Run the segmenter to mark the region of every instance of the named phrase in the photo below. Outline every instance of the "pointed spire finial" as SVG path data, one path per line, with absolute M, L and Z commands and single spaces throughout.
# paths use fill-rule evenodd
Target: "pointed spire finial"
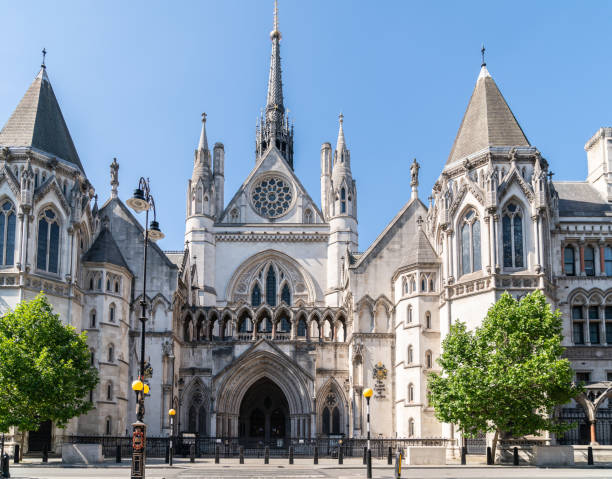
M 274 5 L 274 19 L 273 26 L 274 28 L 272 32 L 270 33 L 271 39 L 278 38 L 280 41 L 281 37 L 281 34 L 278 28 L 278 2 L 279 1 L 275 0 Z
M 339 115 L 339 122 L 342 127 L 343 123 L 344 116 L 342 112 Z
M 198 147 L 199 150 L 203 150 L 207 151 L 208 150 L 208 146 L 206 130 L 206 123 L 207 115 L 206 113 L 202 113 L 201 118 L 202 116 L 202 127 L 201 134 Z
M 485 67 L 486 66 L 485 57 L 485 51 L 486 51 L 484 43 L 483 42 L 481 49 L 481 54 L 482 60 L 481 67 Z
M 45 48 L 43 48 L 42 53 L 42 62 L 41 66 L 44 70 L 46 67 L 45 60 L 47 52 Z

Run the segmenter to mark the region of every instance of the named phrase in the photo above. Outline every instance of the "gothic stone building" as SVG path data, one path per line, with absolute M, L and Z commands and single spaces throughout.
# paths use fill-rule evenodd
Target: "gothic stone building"
M 418 197 L 418 163 L 412 164 L 411 194 L 403 208 L 364 252 L 358 252 L 357 184 L 351 173 L 351 158 L 341 115 L 336 145 L 324 143 L 320 150 L 321 192 L 316 203 L 294 172 L 294 158 L 294 132 L 283 101 L 279 30 L 271 32 L 272 50 L 266 107 L 256 131 L 254 168 L 227 202 L 224 193 L 224 145 L 216 142 L 210 150 L 204 117 L 191 178 L 187 181 L 185 249 L 167 252 L 151 245 L 148 267 L 146 359 L 152 368 L 146 418 L 151 436 L 169 434 L 168 409 L 177 409 L 176 431 L 285 444 L 291 439 L 331 436 L 361 437 L 365 435 L 363 389 L 372 386 L 373 435 L 388 437 L 458 437 L 452 425 L 438 423 L 427 401 L 427 375 L 437 369 L 441 340 L 458 318 L 475 328 L 493 302 L 506 290 L 518 297 L 537 289 L 543 291 L 552 305 L 563 312 L 566 351 L 581 381 L 610 381 L 612 367 L 612 128 L 601 128 L 586 144 L 588 175 L 584 182 L 552 182 L 548 162 L 527 138 L 484 64 L 449 155 L 434 186 L 429 206 Z M 138 373 L 139 349 L 138 305 L 142 295 L 143 228 L 118 195 L 118 163 L 111 164 L 111 197 L 100 207 L 72 141 L 44 66 L 0 133 L 0 300 L 4 311 L 44 290 L 64 321 L 87 333 L 93 362 L 102 379 L 91 397 L 95 409 L 60 430 L 49 425 L 28 434 L 31 449 L 50 437 L 57 444 L 63 434 L 125 435 L 134 419 L 134 396 L 128 388 Z

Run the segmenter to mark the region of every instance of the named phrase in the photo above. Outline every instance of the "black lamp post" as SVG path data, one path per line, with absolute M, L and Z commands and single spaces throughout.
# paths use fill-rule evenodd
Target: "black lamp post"
M 133 425 L 132 450 L 133 448 L 131 476 L 132 479 L 145 479 L 146 430 L 146 426 L 143 421 L 145 412 L 144 398 L 150 388 L 144 383 L 145 375 L 145 325 L 147 320 L 146 309 L 146 298 L 147 260 L 148 244 L 149 240 L 156 241 L 163 238 L 164 234 L 160 231 L 156 216 L 155 203 L 150 191 L 149 179 L 145 179 L 141 177 L 138 186 L 133 195 L 126 203 L 137 213 L 146 212 L 144 239 L 143 293 L 140 303 L 141 307 L 140 321 L 142 330 L 141 335 L 141 349 L 139 378 L 132 384 L 132 388 L 137 394 L 137 420 Z M 153 209 L 153 219 L 149 225 L 149 209 Z

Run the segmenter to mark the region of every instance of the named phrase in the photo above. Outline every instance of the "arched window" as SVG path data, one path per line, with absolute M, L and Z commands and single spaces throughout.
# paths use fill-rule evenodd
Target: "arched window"
M 37 269 L 54 273 L 59 273 L 59 225 L 58 218 L 55 212 L 50 209 L 46 209 L 40 217 L 38 224 L 37 259 Z
M 427 369 L 431 369 L 433 365 L 432 353 L 431 351 L 427 351 L 425 355 L 425 359 L 426 367 Z
M 106 285 L 106 289 L 107 291 L 111 291 L 111 284 L 110 279 L 107 279 Z
M 411 382 L 408 386 L 407 397 L 407 399 L 409 403 L 413 403 L 414 401 L 414 386 Z
M 333 408 L 332 419 L 332 434 L 336 435 L 340 434 L 340 412 L 338 407 Z
M 10 266 L 14 264 L 15 236 L 15 231 L 16 217 L 13 203 L 7 200 L 2 205 L 0 209 L 0 264 Z
M 588 246 L 584 248 L 584 264 L 585 272 L 587 276 L 595 276 L 595 252 L 593 247 Z
M 503 257 L 504 267 L 515 268 L 520 268 L 524 267 L 523 250 L 523 236 L 522 213 L 519 207 L 515 203 L 511 203 L 506 206 L 503 214 L 502 223 L 503 249 Z
M 112 422 L 110 417 L 107 417 L 105 423 L 105 429 L 106 435 L 111 435 L 112 433 Z
M 425 315 L 425 328 L 428 329 L 432 329 L 431 326 L 432 326 L 431 319 L 431 314 L 428 310 Z
M 114 291 L 115 293 L 119 293 L 119 281 L 115 281 L 114 286 Z
M 239 214 L 238 209 L 235 208 L 231 210 L 230 215 L 230 222 L 233 223 L 238 223 L 239 221 Z
M 188 342 L 191 341 L 191 319 L 189 316 L 185 321 L 185 322 L 183 326 L 183 335 L 184 341 Z
M 421 290 L 422 292 L 426 292 L 426 280 L 427 279 L 423 278 L 421 280 Z
M 322 414 L 322 433 L 325 435 L 329 435 L 330 431 L 330 413 L 329 408 L 325 407 Z
M 612 276 L 612 247 L 608 246 L 607 245 L 604 249 L 604 258 L 605 274 L 608 276 Z
M 410 418 L 408 422 L 408 437 L 414 437 L 415 433 L 414 420 L 413 418 Z
M 109 307 L 109 321 L 111 322 L 115 322 L 115 305 L 113 304 L 112 303 Z
M 274 268 L 270 266 L 267 273 L 266 280 L 266 303 L 272 307 L 276 306 L 276 274 Z
M 291 295 L 288 284 L 285 283 L 282 289 L 281 296 L 281 301 L 288 305 L 292 304 L 291 303 Z
M 416 282 L 414 278 L 413 277 L 410 281 L 410 293 L 412 293 L 416 292 Z
M 340 197 L 341 197 L 340 208 L 342 214 L 346 213 L 346 193 L 345 188 L 341 188 L 341 192 Z
M 100 274 L 97 279 L 97 290 L 102 290 L 102 277 Z
M 413 362 L 413 348 L 410 344 L 407 349 L 407 364 L 412 364 Z
M 572 328 L 573 340 L 574 344 L 581 345 L 585 343 L 585 338 L 584 327 L 585 323 L 584 318 L 584 309 L 582 305 L 572 305 L 571 311 L 572 317 Z
M 107 400 L 110 401 L 113 399 L 113 387 L 112 382 L 109 382 L 107 385 Z
M 94 288 L 94 280 L 92 276 L 89 281 L 89 290 L 93 290 Z
M 247 333 L 251 331 L 252 331 L 251 326 L 250 326 L 252 323 L 250 317 L 246 315 L 243 315 L 239 320 L 238 331 L 241 333 Z
M 481 246 L 480 223 L 474 210 L 470 210 L 465 214 L 461 227 L 461 254 L 462 274 L 467 274 L 472 272 L 481 270 Z
M 302 318 L 298 321 L 297 330 L 297 336 L 300 337 L 306 337 L 307 326 L 306 321 Z
M 435 290 L 434 282 L 433 279 L 430 279 L 429 284 L 429 290 L 430 292 L 434 292 Z
M 108 349 L 108 353 L 107 358 L 110 363 L 114 362 L 114 347 L 113 345 L 109 345 Z
M 96 311 L 94 310 L 92 310 L 90 316 L 90 328 L 95 328 L 96 326 L 97 321 L 96 320 Z
M 407 323 L 412 323 L 413 318 L 412 317 L 412 307 L 410 304 L 407 308 Z
M 282 315 L 279 322 L 278 323 L 278 331 L 281 332 L 290 332 L 291 328 L 291 324 L 288 317 L 284 314 L 282 314 Z
M 253 288 L 251 296 L 251 303 L 253 307 L 258 307 L 261 303 L 261 290 L 258 283 L 257 282 Z
M 575 252 L 573 246 L 566 246 L 564 249 L 564 271 L 567 276 L 575 276 Z
M 304 213 L 304 223 L 307 224 L 312 224 L 313 222 L 313 215 L 311 210 L 310 209 L 306 209 Z

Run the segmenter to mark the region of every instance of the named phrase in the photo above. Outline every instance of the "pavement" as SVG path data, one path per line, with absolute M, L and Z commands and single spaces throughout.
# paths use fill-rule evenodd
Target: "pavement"
M 190 463 L 188 459 L 178 458 L 172 468 L 158 459 L 147 460 L 146 477 L 158 479 L 240 478 L 264 479 L 271 478 L 323 479 L 328 478 L 350 479 L 367 477 L 360 458 L 345 458 L 344 465 L 338 465 L 335 459 L 321 459 L 318 465 L 314 465 L 311 459 L 296 458 L 294 465 L 289 465 L 287 459 L 271 459 L 269 465 L 264 465 L 262 459 L 245 459 L 245 464 L 241 465 L 237 459 L 222 459 L 221 464 L 214 464 L 214 459 L 197 459 L 195 463 Z M 402 472 L 401 478 L 497 479 L 514 478 L 520 479 L 559 478 L 586 478 L 608 479 L 612 478 L 612 462 L 593 466 L 579 465 L 572 468 L 538 468 L 530 466 L 510 466 L 502 465 L 488 466 L 479 464 L 436 466 L 404 466 Z M 66 466 L 56 459 L 50 459 L 48 464 L 42 464 L 39 459 L 29 460 L 17 465 L 11 464 L 11 479 L 52 479 L 59 478 L 74 479 L 78 478 L 89 479 L 124 479 L 130 477 L 130 460 L 125 460 L 120 464 L 108 461 L 103 464 L 92 466 Z M 373 465 L 373 478 L 394 478 L 394 466 L 388 466 L 385 460 L 374 460 Z

